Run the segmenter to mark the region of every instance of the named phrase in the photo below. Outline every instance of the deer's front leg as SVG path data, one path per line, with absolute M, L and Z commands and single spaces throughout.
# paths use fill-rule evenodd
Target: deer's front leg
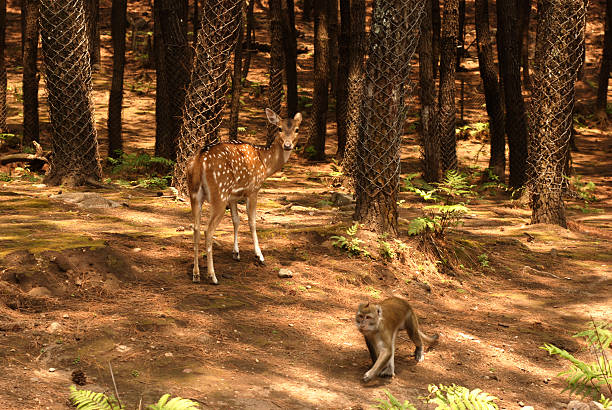
M 239 247 L 238 244 L 238 234 L 240 219 L 237 208 L 237 201 L 230 201 L 229 203 L 230 207 L 232 220 L 234 229 L 234 245 L 232 255 L 234 260 L 240 261 Z
M 247 199 L 247 208 L 249 227 L 252 235 L 256 257 L 259 263 L 265 264 L 264 258 L 261 251 L 258 240 L 256 229 L 256 215 L 257 197 L 257 193 L 255 193 L 250 195 Z

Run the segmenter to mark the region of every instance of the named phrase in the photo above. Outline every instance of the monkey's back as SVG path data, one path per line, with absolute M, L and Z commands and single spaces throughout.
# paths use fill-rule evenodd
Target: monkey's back
M 404 329 L 405 327 L 406 320 L 411 318 L 413 314 L 412 308 L 406 299 L 394 296 L 384 300 L 380 303 L 383 313 L 383 320 L 394 325 L 398 329 Z

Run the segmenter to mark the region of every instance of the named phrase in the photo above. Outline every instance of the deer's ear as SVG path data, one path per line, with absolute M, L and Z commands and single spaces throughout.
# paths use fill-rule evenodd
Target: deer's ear
M 301 123 L 302 119 L 302 115 L 299 111 L 298 113 L 296 113 L 294 117 L 294 121 L 296 121 L 296 126 L 297 126 Z
M 272 110 L 268 108 L 267 107 L 265 111 L 269 122 L 275 125 L 279 125 L 280 123 L 280 117 Z

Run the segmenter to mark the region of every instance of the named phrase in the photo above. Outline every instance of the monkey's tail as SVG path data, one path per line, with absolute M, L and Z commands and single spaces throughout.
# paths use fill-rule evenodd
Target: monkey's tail
M 435 344 L 436 344 L 439 338 L 439 334 L 437 334 L 437 333 L 432 336 L 429 336 L 419 330 L 419 333 L 423 341 L 425 341 L 430 347 Z

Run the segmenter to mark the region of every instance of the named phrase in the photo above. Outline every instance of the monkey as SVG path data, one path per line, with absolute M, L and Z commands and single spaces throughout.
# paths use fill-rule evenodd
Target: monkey
M 432 346 L 438 339 L 440 334 L 429 336 L 420 331 L 417 317 L 407 300 L 400 297 L 394 296 L 383 301 L 379 304 L 361 303 L 358 308 L 355 319 L 359 331 L 363 334 L 373 365 L 362 377 L 365 383 L 377 376 L 394 377 L 394 364 L 395 342 L 399 330 L 406 329 L 409 336 L 416 346 L 414 357 L 418 363 L 424 360 L 423 341 Z

